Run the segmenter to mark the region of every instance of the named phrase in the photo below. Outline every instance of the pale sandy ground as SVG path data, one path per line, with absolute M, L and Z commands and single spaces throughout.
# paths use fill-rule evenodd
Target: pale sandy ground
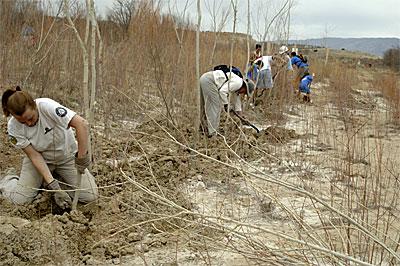
M 301 186 L 312 191 L 327 203 L 332 200 L 340 202 L 345 196 L 337 194 L 333 197 L 329 192 L 331 188 L 331 181 L 337 179 L 341 174 L 337 167 L 344 164 L 346 134 L 339 109 L 331 104 L 320 105 L 328 95 L 325 90 L 328 85 L 323 83 L 313 84 L 314 101 L 312 105 L 297 104 L 287 116 L 285 128 L 295 130 L 297 134 L 307 137 L 292 140 L 277 149 L 275 154 L 270 154 L 278 158 L 276 162 L 265 164 L 263 158 L 250 163 L 253 167 L 274 178 Z M 289 213 L 296 213 L 305 225 L 316 230 L 323 226 L 321 221 L 334 223 L 341 218 L 333 215 L 321 205 L 302 195 L 262 180 L 251 178 L 245 179 L 234 177 L 229 184 L 211 181 L 199 174 L 188 181 L 183 188 L 193 203 L 197 212 L 217 217 L 222 216 L 265 228 L 269 230 L 295 235 L 298 227 Z M 358 90 L 356 100 L 362 102 L 368 101 L 374 103 L 374 109 L 363 109 L 345 110 L 352 113 L 351 118 L 361 120 L 363 126 L 358 130 L 355 146 L 355 158 L 360 160 L 353 163 L 352 168 L 354 179 L 359 179 L 366 165 L 374 171 L 375 166 L 374 152 L 378 146 L 382 148 L 383 161 L 399 160 L 400 137 L 396 128 L 385 123 L 386 111 L 388 107 L 384 99 L 375 90 Z M 165 249 L 150 249 L 143 258 L 127 257 L 115 262 L 124 265 L 143 265 L 145 260 L 148 265 L 206 265 L 203 253 L 190 251 L 182 242 L 177 250 Z M 253 265 L 241 255 L 227 249 L 223 251 L 210 249 L 208 255 L 212 265 Z M 252 237 L 262 240 L 266 245 L 275 246 L 277 237 L 255 230 L 244 230 Z M 399 174 L 398 164 L 391 170 Z M 228 228 L 234 224 L 225 223 Z M 270 125 L 258 125 L 263 128 Z M 353 185 L 359 186 L 358 180 Z M 396 215 L 400 214 L 397 208 Z M 266 193 L 271 198 L 266 198 Z
M 376 176 L 382 161 L 387 170 L 398 176 L 400 141 L 399 129 L 388 122 L 388 107 L 381 95 L 372 89 L 361 86 L 355 90 L 355 99 L 358 104 L 353 110 L 341 109 L 329 102 L 328 84 L 320 82 L 313 84 L 313 104 L 307 105 L 301 103 L 294 105 L 289 114 L 285 114 L 285 124 L 280 126 L 288 131 L 295 131 L 297 137 L 290 139 L 284 144 L 266 144 L 270 152 L 250 161 L 248 165 L 243 165 L 237 161 L 232 163 L 244 170 L 259 176 L 283 181 L 311 192 L 325 202 L 340 205 L 345 199 L 345 191 L 349 184 L 354 187 L 359 188 L 363 186 L 365 177 Z M 263 244 L 270 249 L 281 248 L 281 239 L 272 233 L 280 233 L 295 237 L 307 233 L 315 236 L 322 232 L 323 225 L 327 223 L 334 225 L 340 224 L 342 220 L 338 215 L 333 214 L 320 204 L 310 200 L 305 195 L 253 176 L 227 175 L 226 180 L 216 179 L 211 175 L 195 173 L 180 188 L 191 202 L 194 212 L 204 215 L 227 218 L 264 229 L 264 230 L 244 226 L 240 231 L 250 239 Z M 93 254 L 80 259 L 88 265 L 251 265 L 257 265 L 254 261 L 244 258 L 241 253 L 249 248 L 245 241 L 240 241 L 235 235 L 227 233 L 228 237 L 219 238 L 215 243 L 211 240 L 201 248 L 194 248 L 184 236 L 174 244 L 155 246 L 152 235 L 148 235 L 133 245 L 133 253 L 140 250 L 141 256 L 128 255 L 108 260 L 100 260 Z M 14 232 L 19 232 L 18 239 L 25 241 L 21 234 L 34 232 L 37 240 L 46 233 L 46 224 L 51 223 L 53 228 L 63 227 L 61 243 L 74 245 L 75 237 L 67 238 L 68 231 L 79 232 L 91 225 L 83 215 L 48 217 L 42 220 L 31 221 L 17 217 L 0 216 L 0 233 L 9 236 Z M 398 192 L 398 186 L 389 182 L 385 188 L 389 197 Z M 110 157 L 105 159 L 105 165 L 116 168 L 123 162 Z M 228 229 L 234 227 L 234 223 L 212 219 Z M 62 262 L 54 262 L 46 265 L 74 265 L 67 259 Z M 135 156 L 128 159 L 129 164 L 144 158 L 142 156 Z M 349 143 L 351 143 L 352 161 L 347 160 Z M 123 126 L 135 128 L 138 124 L 127 121 Z M 398 232 L 397 226 L 388 229 L 389 234 Z M 398 208 L 393 210 L 393 216 L 400 216 Z M 267 123 L 258 127 L 267 129 L 272 125 Z M 348 124 L 343 116 L 348 117 L 353 123 Z M 68 257 L 68 250 L 63 250 L 63 256 Z M 237 251 L 232 250 L 232 243 L 235 243 Z M 353 210 L 357 212 L 358 206 L 353 206 Z M 372 211 L 369 215 L 374 216 L 376 212 Z M 372 209 L 376 207 L 368 201 Z M 53 253 L 57 250 L 50 246 Z M 280 265 L 289 265 L 281 261 Z M 18 156 L 11 152 L 10 156 Z M 384 207 L 389 202 L 383 202 Z M 299 224 L 303 226 L 300 231 Z

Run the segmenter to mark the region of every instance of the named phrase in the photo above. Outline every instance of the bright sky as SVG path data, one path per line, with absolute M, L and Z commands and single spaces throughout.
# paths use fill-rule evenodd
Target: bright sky
M 290 39 L 300 39 L 330 37 L 395 37 L 400 38 L 400 0 L 296 0 L 291 17 L 291 30 Z M 104 14 L 105 10 L 112 7 L 114 0 L 94 0 L 99 12 Z M 204 30 L 209 30 L 210 20 L 208 15 L 206 9 L 202 6 L 203 18 L 202 25 Z M 196 6 L 197 0 L 189 0 L 192 21 L 196 21 Z M 246 15 L 247 5 L 247 0 L 238 0 L 239 6 L 239 17 L 241 12 Z M 246 19 L 244 14 L 242 18 L 239 22 L 239 31 L 246 32 Z M 178 2 L 181 8 L 186 0 L 172 0 L 169 2 Z M 204 2 L 220 1 L 231 2 L 226 0 L 200 0 Z M 273 1 L 260 0 L 264 3 L 269 3 Z M 251 5 L 257 2 L 255 0 L 250 0 Z M 168 1 L 163 0 L 166 7 Z
M 294 10 L 292 25 L 293 39 L 303 39 L 312 37 L 319 38 L 327 33 L 329 37 L 395 37 L 400 38 L 400 0 L 298 0 Z

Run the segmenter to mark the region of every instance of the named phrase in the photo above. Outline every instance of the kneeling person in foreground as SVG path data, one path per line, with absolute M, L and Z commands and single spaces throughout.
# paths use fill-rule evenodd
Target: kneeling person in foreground
M 16 147 L 22 149 L 26 155 L 23 160 L 20 176 L 14 175 L 6 175 L 0 182 L 0 189 L 2 196 L 17 204 L 31 203 L 38 194 L 42 184 L 45 188 L 53 191 L 56 204 L 63 209 L 69 208 L 75 193 L 73 190 L 80 186 L 81 192 L 79 196 L 79 201 L 87 203 L 96 200 L 98 196 L 98 190 L 94 178 L 87 169 L 91 163 L 88 153 L 88 126 L 87 121 L 73 111 L 48 98 L 39 98 L 35 100 L 26 92 L 17 87 L 16 89 L 7 89 L 2 96 L 2 107 L 5 117 L 11 117 L 8 121 L 8 133 L 10 142 Z M 76 141 L 71 127 L 75 128 L 77 141 Z M 82 175 L 82 179 L 79 185 L 80 175 Z M 72 191 L 63 191 L 62 189 L 70 190 Z

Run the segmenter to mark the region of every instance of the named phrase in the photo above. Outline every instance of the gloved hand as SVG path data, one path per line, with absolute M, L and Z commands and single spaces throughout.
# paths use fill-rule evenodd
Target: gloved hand
M 47 189 L 52 190 L 56 190 L 54 196 L 55 201 L 58 206 L 63 209 L 70 208 L 72 203 L 72 201 L 69 195 L 64 191 L 62 191 L 58 182 L 55 178 L 52 182 L 47 185 Z
M 75 164 L 77 169 L 80 174 L 84 174 L 86 168 L 89 168 L 91 161 L 87 152 L 83 157 L 78 158 L 78 156 L 76 152 L 75 159 Z
M 224 104 L 224 108 L 225 112 L 228 112 L 228 104 Z

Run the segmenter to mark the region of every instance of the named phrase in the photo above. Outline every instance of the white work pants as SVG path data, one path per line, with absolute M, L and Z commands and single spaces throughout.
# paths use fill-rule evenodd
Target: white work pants
M 201 119 L 201 123 L 203 126 L 207 126 L 209 135 L 214 135 L 218 130 L 219 124 L 220 122 L 221 104 L 220 98 L 217 85 L 215 83 L 213 72 L 207 72 L 202 75 L 200 79 L 200 90 L 201 98 L 200 96 Z

